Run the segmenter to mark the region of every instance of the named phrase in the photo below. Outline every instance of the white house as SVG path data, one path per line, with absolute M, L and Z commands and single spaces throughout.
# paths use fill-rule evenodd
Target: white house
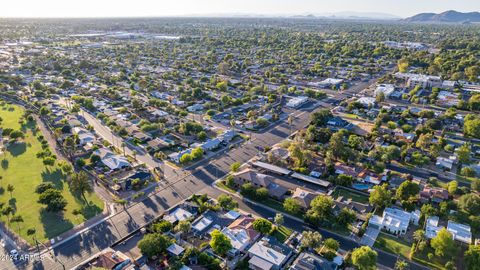
M 190 154 L 191 153 L 191 149 L 187 149 L 179 152 L 175 152 L 169 155 L 168 154 L 168 158 L 176 163 L 179 163 L 182 156 L 186 154 Z
M 275 269 L 273 270 L 281 269 L 281 266 L 285 263 L 288 258 L 286 255 L 281 253 L 266 245 L 264 241 L 259 241 L 254 244 L 248 251 L 250 257 L 249 264 L 250 269 L 259 270 L 266 270 Z
M 79 139 L 79 144 L 81 145 L 85 145 L 89 143 L 94 143 L 96 138 L 95 137 L 91 132 L 81 127 L 74 127 L 73 129 L 73 133 L 77 135 Z
M 195 112 L 203 110 L 203 108 L 204 108 L 202 104 L 193 104 L 195 105 L 188 106 L 187 109 L 190 112 Z
M 395 76 L 397 78 L 407 79 L 407 86 L 410 87 L 414 87 L 418 85 L 419 85 L 423 88 L 432 87 L 442 87 L 442 81 L 440 76 L 434 76 L 422 74 L 406 73 L 396 73 Z
M 447 230 L 451 233 L 454 240 L 467 244 L 471 244 L 472 242 L 471 226 L 458 223 L 452 221 L 448 221 Z M 438 216 L 432 216 L 427 219 L 426 223 L 425 232 L 425 236 L 429 239 L 436 237 L 438 233 L 441 229 L 446 228 L 443 226 L 438 226 L 439 220 Z
M 170 222 L 170 223 L 174 223 L 178 221 L 181 221 L 186 220 L 192 217 L 194 215 L 188 211 L 182 208 L 178 208 L 173 211 L 173 212 L 166 215 L 165 215 L 163 219 Z
M 378 229 L 382 229 L 390 233 L 402 235 L 406 233 L 408 229 L 410 223 L 417 225 L 419 220 L 420 214 L 419 210 L 410 213 L 400 209 L 392 208 L 386 208 L 383 213 L 382 217 L 375 215 L 371 217 L 369 221 L 369 225 L 377 227 Z
M 225 227 L 222 231 L 223 234 L 229 238 L 232 245 L 232 248 L 237 251 L 242 251 L 249 245 L 250 241 L 250 239 L 246 231 L 241 229 L 233 229 L 233 230 L 227 227 Z
M 438 225 L 439 221 L 439 217 L 437 216 L 431 216 L 427 218 L 426 223 L 425 230 L 425 234 L 426 238 L 431 239 L 435 237 L 436 237 L 437 233 L 444 227 L 439 227 Z
M 98 155 L 100 158 L 102 163 L 106 166 L 112 170 L 123 169 L 121 168 L 131 167 L 131 165 L 125 157 L 118 155 L 114 154 L 110 149 L 106 148 L 101 148 L 94 151 L 93 154 Z
M 221 140 L 217 138 L 209 140 L 208 140 L 199 146 L 205 151 L 210 151 L 215 149 L 218 148 L 221 142 Z
M 294 97 L 288 100 L 286 106 L 292 108 L 297 108 L 301 106 L 307 102 L 308 101 L 308 97 L 304 96 L 300 96 L 298 97 Z
M 375 96 L 380 95 L 378 94 L 383 93 L 385 97 L 389 97 L 394 91 L 395 90 L 395 86 L 392 84 L 379 84 L 376 89 L 375 92 Z
M 361 104 L 365 107 L 367 107 L 375 105 L 376 100 L 374 99 L 376 98 L 370 97 L 362 97 L 358 99 L 357 98 L 357 102 Z
M 472 244 L 472 238 L 471 227 L 468 225 L 466 225 L 458 223 L 452 221 L 448 221 L 447 228 L 447 229 L 452 235 L 455 240 L 468 244 Z

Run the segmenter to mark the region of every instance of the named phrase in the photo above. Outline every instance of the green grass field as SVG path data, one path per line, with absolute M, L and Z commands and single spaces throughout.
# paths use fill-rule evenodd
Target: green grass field
M 292 233 L 292 230 L 284 226 L 279 226 L 272 234 L 272 236 L 276 238 L 279 242 L 283 243 Z
M 364 195 L 351 191 L 341 188 L 337 187 L 333 193 L 332 192 L 332 197 L 337 198 L 340 196 L 343 196 L 345 200 L 346 199 L 350 199 L 357 202 L 362 203 L 368 203 L 369 199 L 368 196 Z
M 377 238 L 376 243 L 375 241 L 374 247 L 378 248 L 391 253 L 396 254 L 397 254 L 403 257 L 408 258 L 410 253 L 411 245 L 399 239 L 392 237 L 386 235 L 381 233 Z
M 0 220 L 27 241 L 33 243 L 32 239 L 26 235 L 27 229 L 35 227 L 37 239 L 42 242 L 52 238 L 66 231 L 101 212 L 103 208 L 103 202 L 94 194 L 87 194 L 88 205 L 80 196 L 72 194 L 69 189 L 66 177 L 57 166 L 47 168 L 43 163 L 42 159 L 36 157 L 36 154 L 42 150 L 40 141 L 36 137 L 41 134 L 35 134 L 35 123 L 30 123 L 23 125 L 19 124 L 19 120 L 23 114 L 24 109 L 18 106 L 10 105 L 0 106 L 0 116 L 3 120 L 1 128 L 21 129 L 26 135 L 23 142 L 12 144 L 6 149 L 5 153 L 0 155 L 1 162 L 0 175 L 0 203 L 11 206 L 16 210 L 15 215 L 20 215 L 25 222 L 17 224 L 7 223 L 7 216 L 1 216 Z M 37 203 L 38 196 L 34 191 L 37 185 L 43 182 L 52 182 L 63 194 L 68 203 L 65 211 L 55 213 L 44 211 L 44 205 Z M 15 186 L 11 197 L 7 189 L 8 184 Z M 79 209 L 82 213 L 76 216 L 72 213 L 74 209 Z

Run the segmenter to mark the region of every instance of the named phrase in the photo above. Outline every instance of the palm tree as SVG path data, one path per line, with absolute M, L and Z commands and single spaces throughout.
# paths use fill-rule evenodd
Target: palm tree
M 420 230 L 415 231 L 413 235 L 413 239 L 418 243 L 424 241 L 425 239 L 425 232 L 423 230 L 419 229 Z
M 186 220 L 182 220 L 184 221 L 180 221 L 175 228 L 176 231 L 181 232 L 182 236 L 185 236 L 191 229 L 191 225 L 190 221 Z
M 13 223 L 17 223 L 18 229 L 19 234 L 20 232 L 20 223 L 24 222 L 23 217 L 19 215 L 15 216 L 13 216 L 10 221 Z
M 93 188 L 90 182 L 87 174 L 83 171 L 81 171 L 81 172 L 73 174 L 70 180 L 70 188 L 75 192 L 80 193 L 83 198 L 88 205 L 88 201 L 85 195 L 85 193 L 89 193 L 93 192 Z
M 31 228 L 27 229 L 27 236 L 32 236 L 32 240 L 35 242 L 37 249 L 38 254 L 40 252 L 38 242 L 36 238 L 36 229 L 34 228 Z
M 404 270 L 408 269 L 408 264 L 405 260 L 399 259 L 398 259 L 395 264 L 394 269 L 397 270 Z
M 9 217 L 11 213 L 12 215 L 15 211 L 14 208 L 10 205 L 9 205 L 4 208 L 3 207 L 2 214 L 3 215 L 7 216 L 7 222 L 9 225 L 10 220 Z
M 292 134 L 293 117 L 294 116 L 290 115 L 289 116 L 287 120 L 290 128 L 290 134 Z
M 126 153 L 125 150 L 125 146 L 126 146 L 125 142 L 122 142 L 121 144 L 123 151 L 123 153 L 124 157 Z
M 15 190 L 15 187 L 13 185 L 9 184 L 7 186 L 7 190 L 10 194 L 11 199 L 13 195 L 13 191 Z
M 230 124 L 234 132 L 235 132 L 235 128 L 236 122 L 233 118 L 230 120 Z

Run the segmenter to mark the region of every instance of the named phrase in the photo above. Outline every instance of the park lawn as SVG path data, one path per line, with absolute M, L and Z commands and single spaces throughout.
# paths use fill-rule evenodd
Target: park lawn
M 284 243 L 288 237 L 292 234 L 292 230 L 284 226 L 278 226 L 276 230 L 272 233 L 272 236 L 276 238 L 279 242 Z
M 11 105 L 0 106 L 0 116 L 3 120 L 2 128 L 22 129 L 25 133 L 25 138 L 23 142 L 10 145 L 5 153 L 0 156 L 1 162 L 0 174 L 1 178 L 0 183 L 0 202 L 13 207 L 16 211 L 15 215 L 20 215 L 25 222 L 17 224 L 9 224 L 6 216 L 2 216 L 0 220 L 29 243 L 33 244 L 32 237 L 26 235 L 27 228 L 36 228 L 36 236 L 39 241 L 43 242 L 49 239 L 53 238 L 101 212 L 104 204 L 94 193 L 86 195 L 88 202 L 88 206 L 81 197 L 70 192 L 66 178 L 57 166 L 47 168 L 43 163 L 42 159 L 36 157 L 36 154 L 42 150 L 41 143 L 37 138 L 38 134 L 33 123 L 21 126 L 18 122 L 24 111 L 22 107 Z M 51 182 L 61 191 L 68 204 L 65 211 L 54 213 L 43 211 L 44 205 L 37 203 L 38 195 L 34 192 L 37 185 L 43 182 Z M 15 189 L 11 195 L 5 190 L 8 184 L 13 185 Z M 74 209 L 81 210 L 81 214 L 76 216 L 72 213 Z
M 346 199 L 350 199 L 357 202 L 362 203 L 367 203 L 370 201 L 369 200 L 368 196 L 351 191 L 348 190 L 343 188 L 337 187 L 331 196 L 335 198 L 335 199 L 339 197 L 340 196 L 344 197 Z
M 394 237 L 388 236 L 384 234 L 380 233 L 374 245 L 375 248 L 378 248 L 391 253 L 399 255 L 405 258 L 408 258 L 411 249 L 411 245 L 406 242 L 401 240 Z

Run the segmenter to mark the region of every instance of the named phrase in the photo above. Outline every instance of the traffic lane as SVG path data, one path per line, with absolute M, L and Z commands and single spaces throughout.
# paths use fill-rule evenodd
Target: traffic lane
M 419 171 L 414 169 L 411 169 L 399 166 L 392 163 L 389 164 L 387 164 L 386 168 L 395 171 L 402 173 L 409 174 L 413 175 L 413 176 L 425 179 L 429 179 L 431 177 L 435 177 L 440 181 L 446 183 L 447 183 L 453 180 L 441 174 L 434 174 L 426 172 Z M 467 183 L 463 182 L 458 182 L 458 185 L 461 186 L 469 187 L 471 186 Z
M 170 187 L 152 196 L 150 196 L 141 202 L 130 207 L 125 211 L 119 212 L 108 220 L 93 227 L 72 239 L 54 248 L 54 261 L 48 260 L 35 265 L 31 265 L 32 269 L 63 269 L 62 263 L 68 269 L 72 268 L 102 250 L 110 246 L 121 239 L 144 225 L 160 215 L 167 209 L 184 199 L 172 188 Z

